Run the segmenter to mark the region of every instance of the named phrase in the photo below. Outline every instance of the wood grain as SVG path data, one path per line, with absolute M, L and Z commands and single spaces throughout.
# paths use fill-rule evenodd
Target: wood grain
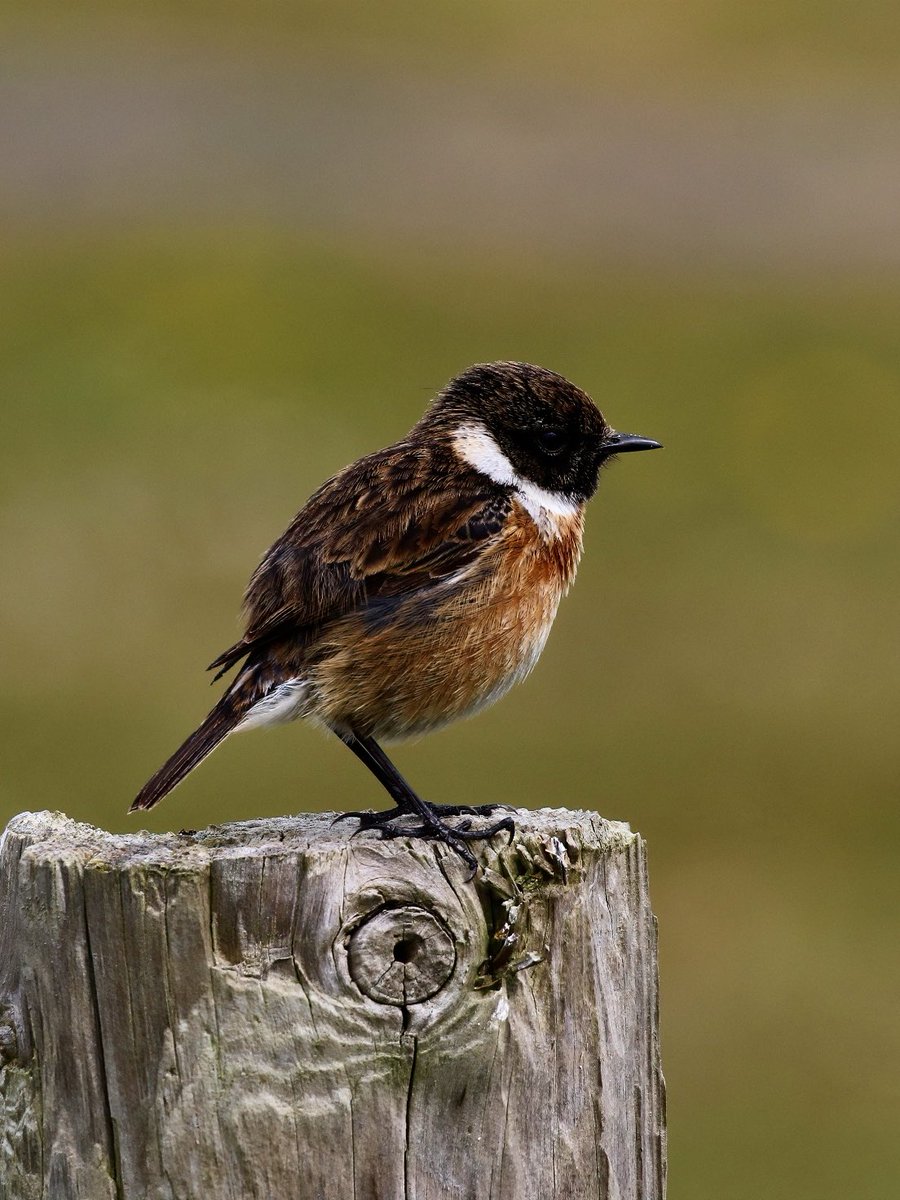
M 302 1200 L 663 1200 L 665 1173 L 664 1095 L 658 1047 L 656 941 L 642 842 L 626 827 L 583 812 L 522 810 L 514 845 L 481 849 L 482 870 L 473 882 L 455 854 L 426 842 L 355 837 L 325 814 L 225 825 L 188 835 L 110 835 L 55 814 L 25 814 L 11 821 L 0 847 L 0 1194 L 7 1200 L 105 1200 L 275 1197 Z

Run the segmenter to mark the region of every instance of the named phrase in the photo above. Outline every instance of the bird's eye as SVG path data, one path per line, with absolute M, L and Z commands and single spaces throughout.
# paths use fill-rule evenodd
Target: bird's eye
M 534 436 L 539 449 L 546 454 L 553 455 L 560 453 L 566 446 L 568 439 L 564 430 L 553 428 L 544 428 L 536 431 Z

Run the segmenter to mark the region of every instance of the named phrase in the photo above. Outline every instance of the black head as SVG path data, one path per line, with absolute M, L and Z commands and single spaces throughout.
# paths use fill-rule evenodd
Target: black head
M 600 467 L 614 455 L 627 451 L 656 448 L 660 444 L 631 434 L 617 434 L 608 424 L 589 396 L 562 376 L 537 366 L 514 361 L 474 365 L 451 381 L 438 396 L 418 427 L 425 429 L 441 428 L 451 434 L 466 427 L 484 428 L 517 476 L 549 491 L 579 502 L 587 500 L 596 489 Z M 495 470 L 485 472 L 500 480 L 502 457 L 495 456 Z

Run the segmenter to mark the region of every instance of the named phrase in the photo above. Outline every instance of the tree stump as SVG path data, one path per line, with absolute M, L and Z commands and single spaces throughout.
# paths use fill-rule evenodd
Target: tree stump
M 25 814 L 12 820 L 0 843 L 0 1189 L 3 1200 L 402 1200 L 663 1200 L 665 1173 L 664 1095 L 658 1047 L 656 941 L 642 841 L 625 826 L 582 811 L 518 811 L 514 843 L 479 847 L 482 868 L 473 880 L 457 855 L 432 842 L 356 837 L 326 814 L 244 822 L 178 835 L 111 835 L 53 813 Z

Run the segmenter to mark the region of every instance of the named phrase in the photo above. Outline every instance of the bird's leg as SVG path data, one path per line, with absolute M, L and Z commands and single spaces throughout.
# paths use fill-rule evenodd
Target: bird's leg
M 479 812 L 468 806 L 435 806 L 420 799 L 374 739 L 341 732 L 339 737 L 375 776 L 395 802 L 396 808 L 382 813 L 343 813 L 341 817 L 355 817 L 360 821 L 359 830 L 375 829 L 383 839 L 401 836 L 430 838 L 442 841 L 456 851 L 474 871 L 477 863 L 464 842 L 489 839 L 502 829 L 514 833 L 512 817 L 506 817 L 481 830 L 472 830 L 468 820 L 455 827 L 447 825 L 441 816 Z M 418 817 L 422 824 L 407 826 L 396 823 L 406 816 Z M 488 812 L 499 806 L 490 805 L 482 807 L 481 812 Z

